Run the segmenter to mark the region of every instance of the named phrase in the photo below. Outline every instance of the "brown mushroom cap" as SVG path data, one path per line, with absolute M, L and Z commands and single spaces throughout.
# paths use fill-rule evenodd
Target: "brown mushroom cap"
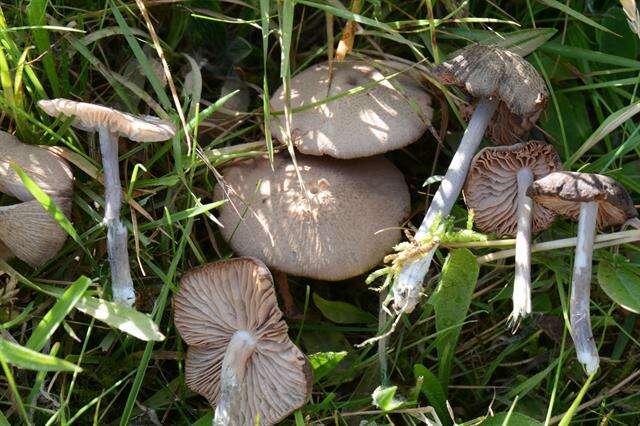
M 112 132 L 136 142 L 149 142 L 164 141 L 174 137 L 176 130 L 171 123 L 152 116 L 138 117 L 104 106 L 64 99 L 40 100 L 37 104 L 49 115 L 55 117 L 61 114 L 68 117 L 74 117 L 71 125 L 82 130 L 96 132 L 101 128 L 105 128 Z
M 0 192 L 8 194 L 22 201 L 32 200 L 33 196 L 23 184 L 18 174 L 12 169 L 11 164 L 16 163 L 46 194 L 64 197 L 70 197 L 72 193 L 73 181 L 73 175 L 69 166 L 62 158 L 42 147 L 24 144 L 8 133 L 0 132 Z
M 599 229 L 622 224 L 628 220 L 637 217 L 638 213 L 629 194 L 623 186 L 615 180 L 607 176 L 596 174 L 573 172 L 556 172 L 535 181 L 526 193 L 537 203 L 560 214 L 576 220 L 579 216 L 581 202 L 598 202 L 598 210 L 597 225 Z
M 535 180 L 561 168 L 560 157 L 552 146 L 538 141 L 532 141 L 508 146 L 486 148 L 480 151 L 474 158 L 464 189 L 464 198 L 468 207 L 474 211 L 474 221 L 477 227 L 484 232 L 493 232 L 500 236 L 515 235 L 517 227 L 518 184 L 517 179 L 518 170 L 529 168 Z M 536 233 L 549 227 L 555 218 L 555 213 L 539 204 L 534 204 L 532 219 L 532 232 Z
M 297 155 L 298 166 L 308 194 L 302 192 L 295 168 L 288 157 L 279 154 L 275 159 L 273 172 L 267 159 L 260 158 L 240 163 L 227 169 L 224 178 L 230 188 L 231 200 L 220 208 L 220 218 L 224 227 L 220 230 L 236 253 L 261 259 L 269 266 L 289 274 L 331 281 L 343 280 L 364 273 L 381 261 L 389 249 L 400 241 L 401 235 L 398 226 L 409 213 L 410 201 L 408 189 L 403 176 L 391 162 L 381 156 L 348 161 Z M 215 199 L 226 198 L 222 186 L 216 186 Z
M 0 207 L 0 240 L 8 252 L 6 257 L 12 257 L 9 252 L 34 267 L 38 266 L 53 258 L 64 244 L 67 234 L 37 200 L 12 205 Z M 71 207 L 71 198 L 51 198 L 65 215 L 69 214 Z
M 497 97 L 501 101 L 496 112 L 497 119 L 491 122 L 486 133 L 496 144 L 510 144 L 519 139 L 534 126 L 546 104 L 548 96 L 545 83 L 533 66 L 522 57 L 512 52 L 495 47 L 473 44 L 453 53 L 450 58 L 434 69 L 434 75 L 444 84 L 452 84 L 463 88 L 467 93 L 475 98 L 486 98 Z M 472 108 L 465 111 L 465 115 L 470 115 Z
M 321 101 L 359 86 L 380 82 L 373 87 L 353 95 L 349 95 L 303 111 L 292 113 L 292 140 L 300 152 L 311 155 L 328 155 L 336 158 L 347 159 L 367 157 L 404 147 L 414 142 L 425 132 L 433 114 L 430 96 L 410 73 L 404 73 L 390 80 L 383 79 L 396 71 L 387 66 L 379 65 L 374 67 L 363 61 L 334 62 L 332 78 L 330 82 L 328 63 L 322 63 L 311 67 L 291 79 L 291 108 L 298 108 Z M 272 96 L 271 107 L 276 110 L 283 110 L 285 99 L 284 88 L 280 87 Z M 280 119 L 274 118 L 272 131 L 279 140 L 283 141 L 284 119 L 282 115 Z
M 221 367 L 227 346 L 235 332 L 242 331 L 250 333 L 256 342 L 256 348 L 247 361 L 244 383 L 241 388 L 241 413 L 245 417 L 237 420 L 237 425 L 251 425 L 258 414 L 262 424 L 273 424 L 281 420 L 306 402 L 310 393 L 312 381 L 309 363 L 304 355 L 289 339 L 287 326 L 278 307 L 271 275 L 263 263 L 256 259 L 239 258 L 207 265 L 189 272 L 181 279 L 180 288 L 174 299 L 175 305 L 175 324 L 183 339 L 189 346 L 186 362 L 185 376 L 187 385 L 196 392 L 206 397 L 213 406 L 217 405 L 219 392 Z

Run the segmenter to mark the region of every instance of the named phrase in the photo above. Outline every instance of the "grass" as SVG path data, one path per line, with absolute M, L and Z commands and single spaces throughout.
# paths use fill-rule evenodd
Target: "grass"
M 401 57 L 427 68 L 470 41 L 522 42 L 538 49 L 527 58 L 545 77 L 552 98 L 533 135 L 556 146 L 567 167 L 612 175 L 627 187 L 635 200 L 640 199 L 640 140 L 637 121 L 640 78 L 638 20 L 632 1 L 392 1 L 366 1 L 357 15 L 347 3 L 304 0 L 225 2 L 197 0 L 176 2 L 31 1 L 0 4 L 0 127 L 30 144 L 52 145 L 73 164 L 76 178 L 73 214 L 65 224 L 72 235 L 57 258 L 34 270 L 17 261 L 0 264 L 0 365 L 0 424 L 210 424 L 211 410 L 205 400 L 184 387 L 184 346 L 173 327 L 171 298 L 180 275 L 192 267 L 234 255 L 217 232 L 215 214 L 221 200 L 211 199 L 223 165 L 236 158 L 274 152 L 278 142 L 269 138 L 260 146 L 270 115 L 265 98 L 293 75 L 333 53 L 348 18 L 357 21 L 354 54 Z M 640 335 L 636 313 L 622 307 L 637 309 L 640 266 L 638 246 L 630 243 L 601 249 L 595 253 L 591 311 L 595 336 L 603 359 L 599 373 L 588 380 L 575 358 L 566 323 L 572 252 L 571 248 L 534 252 L 534 316 L 523 323 L 516 335 L 506 330 L 514 268 L 511 257 L 481 263 L 476 281 L 474 274 L 452 275 L 453 266 L 510 247 L 489 237 L 487 242 L 454 241 L 438 253 L 425 300 L 412 315 L 401 317 L 386 344 L 386 357 L 379 358 L 376 345 L 355 346 L 378 333 L 379 298 L 360 277 L 338 284 L 291 278 L 294 301 L 305 314 L 304 321 L 288 321 L 292 336 L 312 361 L 316 375 L 312 398 L 284 424 L 419 424 L 438 416 L 442 423 L 477 424 L 486 415 L 497 414 L 484 424 L 538 424 L 629 425 L 640 424 Z M 181 130 L 171 142 L 152 144 L 121 143 L 121 164 L 127 200 L 122 216 L 130 232 L 130 253 L 141 315 L 108 304 L 109 270 L 105 260 L 105 233 L 100 224 L 103 201 L 97 138 L 46 116 L 34 106 L 38 99 L 59 96 L 112 105 L 131 112 L 172 119 Z M 464 129 L 452 99 L 433 86 L 436 131 L 445 136 L 441 147 L 429 131 L 417 143 L 387 156 L 403 171 L 413 196 L 413 224 L 419 224 L 427 191 L 434 191 L 436 185 L 422 186 L 432 175 L 442 175 Z M 236 74 L 249 82 L 249 111 L 229 117 L 218 110 L 239 95 L 219 96 L 224 80 Z M 575 236 L 576 225 L 562 220 L 536 238 L 539 242 Z M 467 213 L 461 200 L 454 211 L 453 228 L 464 230 Z M 158 48 L 164 52 L 166 85 L 153 63 Z M 450 303 L 446 295 L 469 294 L 469 298 Z M 444 285 L 434 294 L 441 272 Z M 388 330 L 393 317 L 380 324 Z M 0 204 L 14 202 L 0 195 Z

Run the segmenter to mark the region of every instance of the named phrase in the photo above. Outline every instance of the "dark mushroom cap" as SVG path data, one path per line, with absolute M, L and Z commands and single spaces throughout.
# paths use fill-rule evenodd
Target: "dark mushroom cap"
M 480 151 L 474 158 L 464 188 L 464 198 L 468 207 L 474 211 L 474 221 L 477 227 L 484 232 L 492 232 L 500 236 L 515 236 L 517 226 L 518 185 L 516 176 L 520 170 L 528 168 L 532 172 L 534 179 L 538 179 L 560 168 L 561 164 L 559 156 L 552 146 L 539 141 L 532 141 L 513 145 L 487 148 Z M 534 204 L 532 221 L 532 232 L 536 233 L 549 227 L 555 218 L 555 213 L 539 204 Z
M 520 56 L 512 52 L 496 47 L 474 44 L 453 53 L 451 57 L 434 69 L 434 75 L 444 84 L 450 84 L 462 87 L 470 95 L 475 98 L 488 98 L 497 97 L 501 101 L 495 114 L 496 118 L 488 125 L 487 134 L 496 144 L 510 144 L 518 140 L 534 126 L 546 104 L 548 96 L 545 83 L 533 66 Z M 467 110 L 465 115 L 471 115 Z
M 312 108 L 292 113 L 292 141 L 300 152 L 311 155 L 328 155 L 336 158 L 345 159 L 368 157 L 404 147 L 416 141 L 427 129 L 433 115 L 430 96 L 412 73 L 403 73 L 387 81 L 384 77 L 398 71 L 388 63 L 374 66 L 364 61 L 349 60 L 334 63 L 332 78 L 330 79 L 328 62 L 314 65 L 292 78 L 291 85 L 291 108 L 299 108 L 321 101 L 359 86 L 377 84 L 359 93 L 347 95 Z M 271 108 L 283 111 L 285 98 L 283 86 L 276 91 L 271 99 Z M 285 121 L 281 118 L 273 118 L 272 133 L 283 142 L 282 127 Z
M 543 178 L 536 180 L 526 193 L 534 199 L 536 203 L 543 205 L 547 208 L 575 220 L 579 218 L 580 202 L 598 202 L 598 210 L 597 225 L 599 229 L 622 224 L 628 220 L 637 217 L 638 213 L 629 194 L 623 186 L 615 180 L 607 176 L 596 174 L 573 172 L 554 172 Z
M 244 380 L 241 387 L 240 412 L 243 418 L 234 420 L 237 425 L 253 425 L 258 414 L 262 425 L 270 425 L 278 422 L 305 403 L 311 391 L 312 379 L 309 363 L 305 356 L 289 339 L 287 326 L 278 307 L 271 274 L 260 260 L 249 258 L 238 258 L 203 266 L 190 271 L 181 279 L 180 288 L 174 299 L 175 307 L 175 324 L 181 336 L 189 346 L 186 359 L 185 382 L 192 390 L 206 397 L 214 407 L 218 403 L 221 369 L 226 348 L 235 332 L 247 333 L 257 343 L 254 351 L 246 360 Z
M 290 158 L 283 155 L 276 155 L 272 169 L 267 158 L 257 158 L 239 163 L 226 169 L 224 178 L 228 187 L 229 201 L 220 207 L 220 219 L 224 227 L 220 230 L 237 254 L 259 258 L 271 267 L 290 274 L 330 281 L 339 281 L 362 274 L 380 262 L 390 248 L 400 241 L 401 235 L 399 227 L 410 210 L 410 195 L 403 176 L 393 164 L 382 156 L 346 161 L 323 157 L 296 155 L 298 170 L 305 184 L 306 194 L 302 191 L 296 170 Z M 226 198 L 222 185 L 217 185 L 214 194 L 216 199 Z

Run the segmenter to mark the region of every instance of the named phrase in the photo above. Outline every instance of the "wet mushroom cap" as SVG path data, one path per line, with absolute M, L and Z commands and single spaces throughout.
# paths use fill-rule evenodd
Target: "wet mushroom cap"
M 11 257 L 10 253 L 34 267 L 38 266 L 53 258 L 63 246 L 67 236 L 66 231 L 62 229 L 56 220 L 42 206 L 38 201 L 33 200 L 22 203 L 0 207 L 0 241 L 7 251 L 6 256 Z M 53 201 L 62 212 L 68 216 L 71 209 L 71 199 L 52 197 Z M 1 253 L 0 257 L 5 257 Z
M 22 143 L 16 137 L 4 132 L 0 132 L 0 191 L 23 201 L 33 200 L 33 196 L 25 186 L 17 173 L 11 167 L 12 162 L 17 165 L 36 183 L 39 188 L 49 195 L 55 195 L 63 197 L 70 197 L 73 189 L 73 175 L 71 169 L 64 159 L 42 147 Z
M 491 122 L 486 133 L 498 144 L 510 144 L 522 136 L 534 126 L 547 101 L 548 95 L 545 83 L 533 66 L 523 58 L 515 53 L 495 47 L 473 44 L 453 53 L 449 59 L 434 68 L 433 73 L 442 83 L 459 86 L 474 98 L 497 98 L 501 101 L 496 112 L 496 119 Z M 462 111 L 470 117 L 473 108 Z
M 545 177 L 535 181 L 526 193 L 538 203 L 560 214 L 578 220 L 581 202 L 598 202 L 597 228 L 601 229 L 611 226 L 620 225 L 630 219 L 638 216 L 638 212 L 634 206 L 632 199 L 624 187 L 614 179 L 604 175 L 564 171 L 552 173 Z
M 93 132 L 105 127 L 109 132 L 117 134 L 136 142 L 151 142 L 164 141 L 174 137 L 176 130 L 171 123 L 152 116 L 138 117 L 104 106 L 64 99 L 55 99 L 51 100 L 42 100 L 38 102 L 39 107 L 52 117 L 56 117 L 62 114 L 67 117 L 73 117 L 72 125 L 78 129 Z
M 224 179 L 229 187 L 230 200 L 220 208 L 220 219 L 224 227 L 220 230 L 237 254 L 262 259 L 268 266 L 290 274 L 330 281 L 339 281 L 362 274 L 380 262 L 387 253 L 401 238 L 399 227 L 410 211 L 409 191 L 401 173 L 391 162 L 381 156 L 348 161 L 300 155 L 295 156 L 307 193 L 302 192 L 296 171 L 291 160 L 281 154 L 274 158 L 274 172 L 266 158 L 257 158 L 226 168 Z M 217 185 L 214 195 L 217 200 L 226 198 L 223 186 Z
M 291 79 L 291 107 L 295 109 L 316 103 L 363 85 L 378 83 L 356 94 L 350 94 L 306 110 L 293 113 L 291 126 L 293 142 L 301 153 L 312 155 L 328 155 L 336 158 L 347 159 L 367 157 L 404 147 L 416 141 L 426 130 L 433 115 L 430 96 L 412 73 L 404 73 L 385 81 L 385 77 L 399 71 L 383 64 L 372 65 L 363 61 L 348 60 L 333 63 L 333 73 L 330 81 L 328 63 L 315 64 Z M 283 86 L 275 92 L 270 101 L 272 109 L 280 111 L 284 109 L 285 96 Z M 283 142 L 284 115 L 272 120 L 272 133 Z M 407 69 L 405 65 L 399 65 L 400 69 Z
M 519 169 L 530 168 L 534 179 L 538 179 L 560 168 L 561 164 L 559 156 L 552 146 L 538 141 L 531 141 L 526 143 L 482 149 L 474 158 L 464 189 L 464 198 L 468 207 L 474 211 L 474 221 L 477 227 L 484 232 L 492 232 L 500 236 L 512 236 L 516 234 L 517 225 L 518 185 L 517 176 Z M 534 204 L 532 219 L 532 232 L 536 233 L 549 227 L 555 219 L 556 213 L 538 204 Z
M 185 377 L 187 385 L 196 392 L 206 397 L 213 406 L 217 405 L 219 393 L 221 368 L 227 346 L 235 332 L 248 332 L 256 342 L 255 350 L 247 360 L 246 370 L 241 388 L 241 414 L 245 418 L 237 419 L 237 425 L 251 425 L 258 414 L 262 424 L 275 424 L 306 402 L 310 393 L 312 381 L 310 366 L 305 356 L 289 339 L 287 326 L 278 307 L 271 274 L 263 263 L 256 259 L 239 258 L 207 265 L 189 272 L 181 279 L 180 288 L 175 297 L 175 324 L 184 341 L 189 345 L 186 362 Z

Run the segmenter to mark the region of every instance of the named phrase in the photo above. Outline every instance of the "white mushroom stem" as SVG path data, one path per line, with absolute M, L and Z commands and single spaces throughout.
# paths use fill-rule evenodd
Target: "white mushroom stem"
M 499 99 L 485 98 L 479 101 L 469 122 L 459 146 L 437 191 L 415 236 L 416 240 L 426 236 L 429 232 L 437 216 L 444 218 L 449 215 L 460 193 L 468 172 L 472 159 L 478 148 L 488 125 L 499 103 Z M 427 273 L 437 245 L 422 258 L 405 266 L 401 271 L 393 288 L 394 294 L 394 309 L 398 312 L 412 313 L 419 300 L 423 280 Z
M 256 344 L 254 336 L 250 333 L 243 330 L 238 330 L 232 337 L 229 343 L 222 362 L 219 395 L 213 422 L 213 426 L 230 426 L 237 425 L 240 414 L 240 398 L 242 394 L 240 391 L 244 378 L 247 363 L 254 351 Z
M 574 343 L 578 360 L 585 368 L 588 375 L 592 374 L 598 369 L 599 358 L 591 328 L 590 309 L 590 290 L 592 271 L 592 255 L 596 229 L 596 222 L 598 210 L 598 204 L 594 202 L 583 202 L 580 206 L 577 241 L 575 254 L 570 303 L 570 321 Z
M 131 306 L 135 303 L 135 293 L 131 276 L 127 244 L 127 230 L 120 219 L 121 201 L 121 187 L 118 158 L 118 136 L 104 128 L 99 130 L 99 135 L 104 177 L 105 195 L 105 210 L 103 222 L 107 228 L 107 249 L 111 272 L 113 300 L 118 303 Z
M 515 273 L 514 286 L 512 298 L 513 304 L 513 309 L 510 320 L 513 327 L 517 327 L 521 319 L 527 316 L 531 313 L 531 245 L 533 200 L 526 195 L 527 188 L 533 183 L 533 174 L 530 169 L 526 168 L 518 171 L 517 176 L 518 193 L 517 216 L 517 222 L 515 264 Z

